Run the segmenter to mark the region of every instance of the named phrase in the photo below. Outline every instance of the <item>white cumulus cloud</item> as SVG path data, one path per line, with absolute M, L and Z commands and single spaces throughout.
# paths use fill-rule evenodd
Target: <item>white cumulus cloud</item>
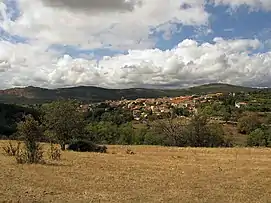
M 17 35 L 30 39 L 28 44 L 19 43 L 15 44 L 7 41 L 0 41 L 0 88 L 30 85 L 48 87 L 59 87 L 77 85 L 93 85 L 114 88 L 162 86 L 177 87 L 213 82 L 224 82 L 241 85 L 264 86 L 271 86 L 270 78 L 271 52 L 258 53 L 254 51 L 264 46 L 259 40 L 255 39 L 226 40 L 218 37 L 214 38 L 212 43 L 205 43 L 201 44 L 196 41 L 189 39 L 183 40 L 174 48 L 164 51 L 155 48 L 156 36 L 151 35 L 155 32 L 162 32 L 165 39 L 170 39 L 173 34 L 182 31 L 182 25 L 192 26 L 201 33 L 211 33 L 209 18 L 211 14 L 206 11 L 206 4 L 212 3 L 216 6 L 221 5 L 230 6 L 233 10 L 245 4 L 252 10 L 261 10 L 271 11 L 271 0 L 265 0 L 132 0 L 112 0 L 108 1 L 80 0 L 76 1 L 66 0 L 17 0 L 20 14 L 14 22 L 9 18 L 7 6 L 0 0 L 0 27 L 12 35 Z M 129 50 L 127 54 L 121 54 L 113 56 L 105 56 L 98 62 L 91 57 L 77 58 L 47 48 L 54 44 L 69 45 L 86 49 L 107 48 L 122 51 Z M 4 34 L 1 38 L 5 38 Z
M 5 19 L 2 23 L 2 27 L 10 33 L 38 40 L 48 44 L 59 44 L 78 45 L 89 49 L 105 47 L 109 46 L 116 49 L 139 49 L 150 48 L 154 46 L 154 39 L 148 38 L 152 31 L 159 28 L 159 31 L 167 31 L 166 27 L 161 25 L 169 24 L 173 26 L 177 24 L 196 26 L 206 26 L 208 23 L 209 14 L 205 11 L 204 0 L 195 0 L 191 1 L 185 0 L 167 0 L 169 1 L 159 0 L 125 1 L 115 0 L 108 5 L 104 3 L 96 1 L 81 1 L 88 5 L 88 9 L 92 4 L 95 8 L 99 8 L 102 12 L 86 12 L 81 5 L 76 9 L 66 8 L 73 4 L 72 1 L 66 1 L 65 6 L 58 7 L 50 6 L 51 1 L 45 0 L 20 0 L 18 1 L 21 14 L 15 22 Z M 114 9 L 121 8 L 126 4 L 134 6 L 129 12 L 120 12 Z M 186 2 L 190 5 L 189 8 L 182 8 L 181 5 Z M 138 3 L 132 4 L 132 2 L 142 2 Z M 112 8 L 109 13 L 108 8 Z M 64 1 L 58 0 L 59 3 Z M 80 12 L 80 7 L 83 10 Z
M 7 68 L 1 68 L 0 75 L 2 79 L 0 83 L 0 87 L 8 87 L 20 85 L 23 86 L 31 85 L 49 87 L 59 87 L 77 85 L 91 85 L 114 88 L 141 87 L 155 87 L 168 86 L 177 87 L 214 82 L 223 82 L 241 85 L 264 86 L 271 86 L 270 82 L 271 72 L 270 68 L 271 64 L 271 52 L 256 54 L 252 51 L 261 47 L 262 45 L 257 39 L 227 40 L 220 38 L 215 38 L 212 43 L 206 43 L 200 44 L 194 40 L 186 39 L 170 50 L 162 51 L 158 49 L 134 50 L 128 51 L 128 54 L 124 54 L 111 57 L 107 56 L 99 61 L 80 58 L 73 58 L 67 55 L 59 57 L 59 53 L 48 52 L 42 44 L 33 45 L 0 43 L 0 61 L 5 64 L 9 64 Z

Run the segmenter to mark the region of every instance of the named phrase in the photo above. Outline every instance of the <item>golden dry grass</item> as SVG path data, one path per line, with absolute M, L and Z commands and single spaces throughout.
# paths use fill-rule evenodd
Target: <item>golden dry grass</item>
M 259 149 L 237 148 L 230 149 L 176 148 L 149 146 L 136 146 L 128 147 L 136 153 L 132 155 L 126 154 L 127 146 L 109 146 L 109 154 L 67 152 L 63 153 L 63 160 L 59 162 L 50 162 L 46 165 L 18 165 L 13 158 L 0 154 L 1 165 L 0 176 L 0 201 L 21 202 L 145 202 L 204 202 L 208 203 L 217 202 L 227 203 L 232 202 L 247 202 L 271 202 L 271 149 Z

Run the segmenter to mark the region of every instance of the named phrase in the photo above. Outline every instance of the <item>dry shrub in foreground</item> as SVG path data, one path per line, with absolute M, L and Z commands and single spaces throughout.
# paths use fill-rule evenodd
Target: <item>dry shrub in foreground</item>
M 3 151 L 4 149 L 4 154 L 8 156 L 16 156 L 18 153 L 19 152 L 21 143 L 19 142 L 17 142 L 17 145 L 13 145 L 11 141 L 9 141 L 7 145 L 2 147 Z
M 26 146 L 17 153 L 15 157 L 18 164 L 24 164 L 29 163 L 27 164 L 40 163 L 44 163 L 43 156 L 43 151 L 41 146 L 37 142 L 36 146 L 31 149 L 30 149 Z
M 126 152 L 126 154 L 131 154 L 131 155 L 135 154 L 131 149 L 127 149 Z
M 61 151 L 58 146 L 53 144 L 52 142 L 50 145 L 50 147 L 48 151 L 48 157 L 52 160 L 57 160 L 57 161 L 61 159 Z
M 23 140 L 24 144 L 24 148 L 17 153 L 16 157 L 17 163 L 31 163 L 29 164 L 36 163 L 43 163 L 43 151 L 41 146 L 38 141 L 42 136 L 42 132 L 38 122 L 34 120 L 35 119 L 31 116 L 29 115 L 25 117 L 25 121 L 18 123 L 17 128 L 17 132 L 20 138 Z

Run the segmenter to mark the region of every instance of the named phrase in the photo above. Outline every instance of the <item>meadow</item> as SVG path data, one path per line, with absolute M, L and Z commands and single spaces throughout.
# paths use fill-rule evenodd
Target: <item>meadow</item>
M 2 152 L 2 146 L 8 141 L 0 141 L 0 159 L 1 163 L 0 172 L 0 202 L 145 202 L 189 202 L 193 203 L 198 202 L 229 202 L 248 203 L 257 202 L 266 203 L 271 202 L 271 149 L 265 148 L 185 148 L 150 146 L 108 146 L 107 154 L 64 151 L 60 161 L 52 161 L 46 160 L 46 164 L 16 164 L 14 157 L 5 156 Z M 130 149 L 136 154 L 127 154 L 126 149 Z M 43 148 L 48 149 L 46 143 Z

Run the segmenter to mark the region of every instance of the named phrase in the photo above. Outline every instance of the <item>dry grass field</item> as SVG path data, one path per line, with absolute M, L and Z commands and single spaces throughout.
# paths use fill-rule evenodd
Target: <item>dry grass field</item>
M 271 149 L 231 148 L 233 149 L 176 148 L 149 146 L 136 146 L 128 147 L 135 152 L 134 156 L 126 153 L 127 146 L 109 146 L 108 154 L 67 152 L 63 153 L 63 159 L 59 162 L 47 161 L 46 165 L 17 165 L 13 157 L 8 157 L 0 153 L 1 168 L 0 173 L 0 202 L 125 202 L 189 202 L 193 203 L 198 202 L 214 203 L 219 202 L 227 203 L 232 202 L 241 203 L 260 202 L 264 203 L 271 202 Z M 0 145 L 6 143 L 1 140 Z

